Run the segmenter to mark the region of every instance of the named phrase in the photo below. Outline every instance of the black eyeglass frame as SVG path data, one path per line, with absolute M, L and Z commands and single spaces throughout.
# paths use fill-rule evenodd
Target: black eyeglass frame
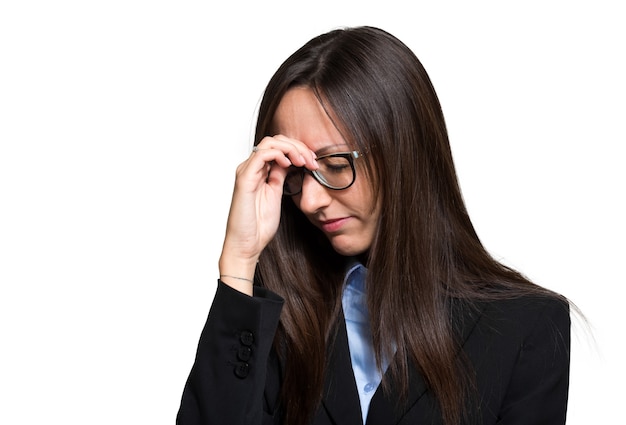
M 288 193 L 286 189 L 287 181 L 286 179 L 283 191 L 284 196 L 294 196 L 300 194 L 302 190 L 302 184 L 304 180 L 304 175 L 307 174 L 311 175 L 317 182 L 323 186 L 332 190 L 343 190 L 352 186 L 356 179 L 356 170 L 354 164 L 354 160 L 359 158 L 363 155 L 358 151 L 350 151 L 348 152 L 338 152 L 322 155 L 316 158 L 318 160 L 331 157 L 342 157 L 347 159 L 352 171 L 352 178 L 349 184 L 340 187 L 332 186 L 319 174 L 317 170 L 310 170 L 304 167 L 298 167 L 301 174 L 301 180 L 300 189 L 296 192 L 292 193 Z

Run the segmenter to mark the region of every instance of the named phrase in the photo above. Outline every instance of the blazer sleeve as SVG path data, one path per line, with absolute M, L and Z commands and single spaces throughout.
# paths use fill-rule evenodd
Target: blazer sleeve
M 553 300 L 545 303 L 544 308 L 533 317 L 526 317 L 527 324 L 531 324 L 530 330 L 521 342 L 518 354 L 500 411 L 498 424 L 515 425 L 550 425 L 565 424 L 568 398 L 570 355 L 570 317 L 568 305 L 561 301 Z
M 218 286 L 207 320 L 200 337 L 194 363 L 184 389 L 176 421 L 176 425 L 207 425 L 218 424 L 241 425 L 263 424 L 263 397 L 268 362 L 283 303 L 282 298 L 265 289 L 255 287 L 254 297 L 246 296 L 218 280 Z

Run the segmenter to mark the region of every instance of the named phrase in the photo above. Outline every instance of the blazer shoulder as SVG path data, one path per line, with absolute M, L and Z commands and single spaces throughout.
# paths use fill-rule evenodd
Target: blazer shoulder
M 507 299 L 491 301 L 484 304 L 484 308 L 482 313 L 483 319 L 493 323 L 499 323 L 504 325 L 513 326 L 520 329 L 530 329 L 543 323 L 546 324 L 552 323 L 560 327 L 565 326 L 569 327 L 570 323 L 570 307 L 568 302 L 556 295 L 528 295 Z
M 564 423 L 567 402 L 570 342 L 570 321 L 569 304 L 557 296 L 538 296 L 533 295 L 480 303 L 482 308 L 477 314 L 474 326 L 463 345 L 463 349 L 473 368 L 480 404 L 477 414 L 483 416 L 482 423 L 520 423 L 519 418 L 525 418 L 523 423 L 550 424 Z
M 570 326 L 570 310 L 569 303 L 557 294 L 553 295 L 527 295 L 489 300 L 482 300 L 475 302 L 470 302 L 458 299 L 452 302 L 451 309 L 451 317 L 453 325 L 462 342 L 476 333 L 481 334 L 490 330 L 495 333 L 524 334 L 531 332 L 533 327 L 537 325 L 548 324 L 555 326 L 562 331 Z

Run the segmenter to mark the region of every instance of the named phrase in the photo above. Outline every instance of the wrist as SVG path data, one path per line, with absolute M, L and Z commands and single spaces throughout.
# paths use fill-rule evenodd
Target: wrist
M 253 295 L 253 281 L 246 278 L 239 277 L 234 275 L 220 274 L 220 281 L 226 285 L 244 294 L 251 296 Z
M 253 281 L 257 263 L 256 259 L 246 259 L 222 254 L 219 261 L 219 268 L 220 280 L 229 286 L 239 291 L 252 296 L 253 290 Z

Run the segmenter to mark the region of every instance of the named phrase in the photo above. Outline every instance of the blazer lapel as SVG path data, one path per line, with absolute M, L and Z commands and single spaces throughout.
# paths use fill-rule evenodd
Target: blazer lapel
M 342 313 L 338 321 L 338 327 L 336 337 L 329 354 L 328 365 L 326 374 L 324 394 L 322 399 L 322 403 L 333 423 L 340 425 L 362 425 L 360 403 L 350 357 L 345 320 Z
M 428 389 L 422 375 L 412 361 L 409 365 L 409 391 L 405 402 L 400 405 L 397 393 L 393 390 L 387 395 L 380 385 L 371 401 L 366 424 L 387 425 L 395 425 L 400 423 L 404 417 L 411 413 L 411 423 L 438 423 L 434 420 L 436 416 L 441 420 L 437 404 L 433 397 L 427 397 L 422 400 Z M 461 347 L 466 342 L 476 325 L 485 306 L 470 307 L 463 301 L 453 301 L 450 311 L 454 331 L 458 337 Z M 386 374 L 385 378 L 389 380 L 390 388 L 399 388 L 392 378 L 390 374 Z M 412 411 L 419 408 L 419 412 Z
M 334 424 L 342 425 L 362 425 L 360 403 L 350 357 L 345 320 L 342 314 L 338 322 L 338 328 L 334 343 L 329 355 L 329 364 L 326 374 L 325 387 L 322 404 Z M 371 401 L 366 423 L 380 425 L 393 425 L 398 423 L 407 411 L 406 406 L 413 406 L 427 390 L 426 386 L 422 376 L 411 362 L 409 369 L 410 386 L 406 404 L 398 405 L 397 400 L 397 393 L 385 394 L 380 385 Z M 389 376 L 391 388 L 397 387 L 391 380 Z
M 411 362 L 409 368 L 409 393 L 404 403 L 400 404 L 398 394 L 393 391 L 386 393 L 381 386 L 379 386 L 371 401 L 367 419 L 367 424 L 386 425 L 396 425 L 406 414 L 420 399 L 428 389 L 422 376 Z M 398 388 L 398 385 L 391 379 L 391 375 L 386 374 L 385 379 L 389 379 L 390 388 Z

